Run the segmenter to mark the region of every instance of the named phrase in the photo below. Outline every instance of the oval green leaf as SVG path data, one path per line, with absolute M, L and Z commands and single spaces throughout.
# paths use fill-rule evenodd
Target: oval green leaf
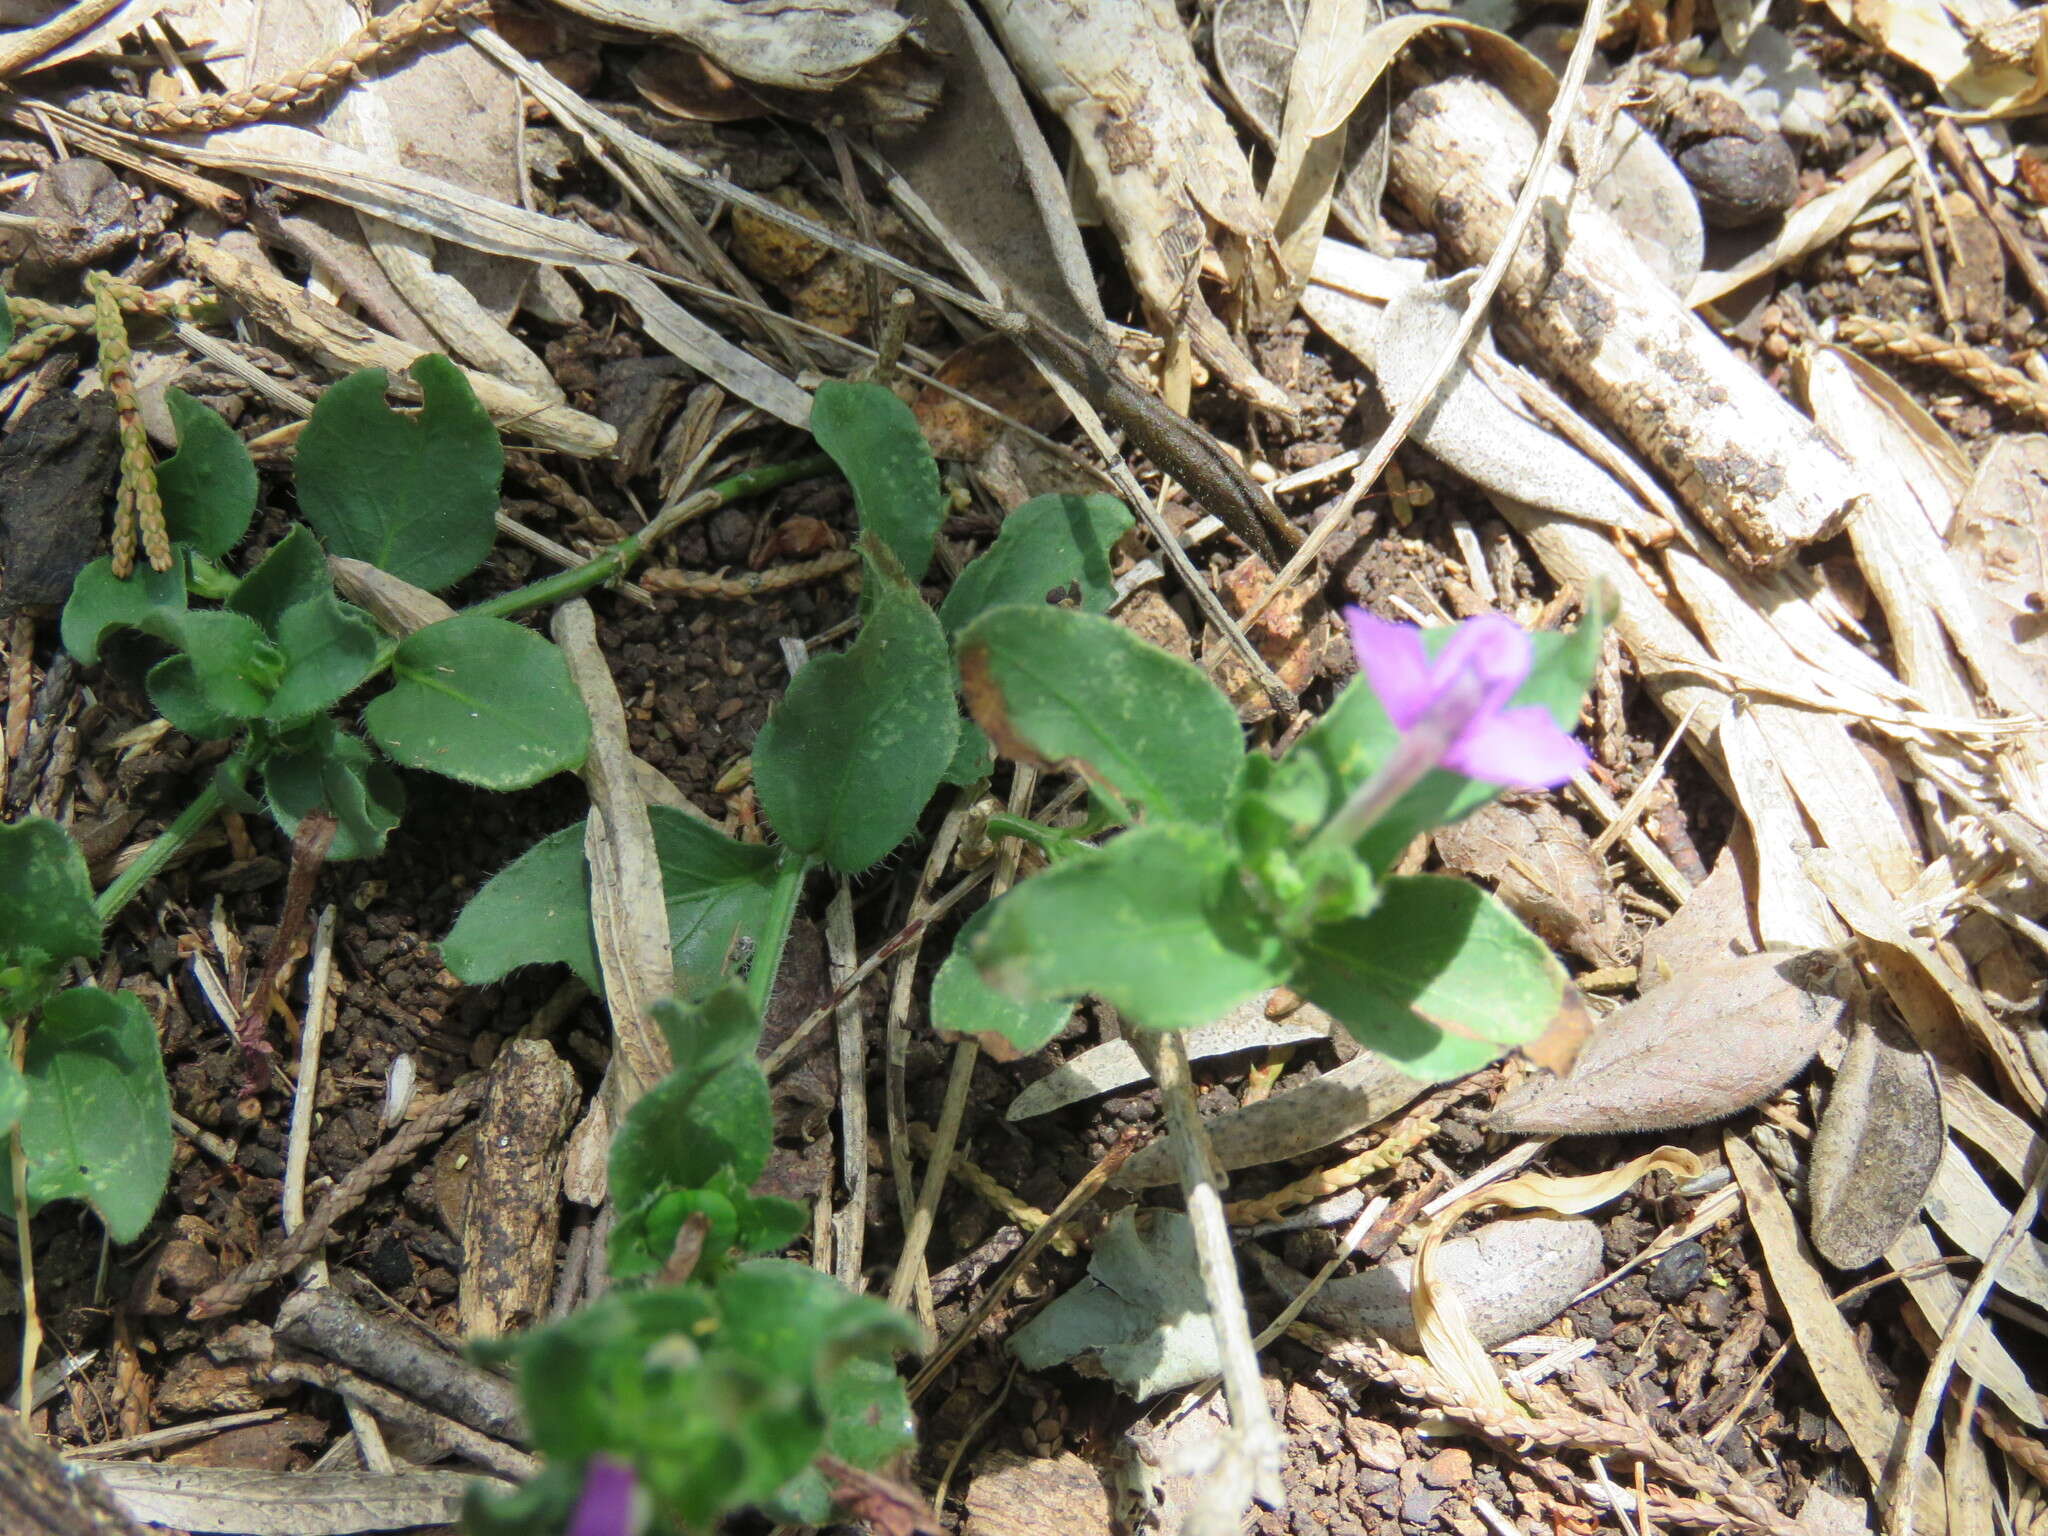
M 859 636 L 845 652 L 812 660 L 801 670 L 759 734 L 753 756 L 754 781 L 762 809 L 785 846 L 851 874 L 877 863 L 909 834 L 952 760 L 959 727 L 952 693 L 950 660 L 940 623 L 910 584 L 871 551 L 865 565 L 868 614 Z
M 77 987 L 52 999 L 29 1034 L 23 1067 L 30 1093 L 20 1121 L 30 1200 L 37 1207 L 67 1196 L 84 1199 L 99 1213 L 116 1243 L 130 1242 L 140 1234 L 165 1190 L 172 1152 L 170 1104 L 156 1031 L 145 1008 L 132 994 Z
M 1021 760 L 1072 766 L 1142 816 L 1214 825 L 1222 820 L 1244 750 L 1235 708 L 1200 670 L 1105 618 L 1059 608 L 1011 606 L 994 609 L 977 619 L 958 639 L 960 668 L 970 712 L 1004 754 Z
M 396 685 L 367 706 L 365 724 L 380 746 L 397 762 L 496 790 L 525 788 L 582 763 L 589 743 L 589 721 L 564 659 L 554 644 L 508 620 L 461 615 L 417 631 L 401 644 L 391 664 Z
M 1463 881 L 1441 876 L 1404 876 L 1385 880 L 1380 902 L 1370 915 L 1319 926 L 1300 942 L 1287 984 L 1340 1020 L 1359 1042 L 1421 1079 L 1442 1080 L 1474 1070 L 1538 1036 L 1553 1022 L 1564 1002 L 1567 974 L 1549 950 L 1491 894 Z
M 258 493 L 258 477 L 247 447 L 221 416 L 173 386 L 163 395 L 180 444 L 177 451 L 158 465 L 158 485 L 171 538 L 190 544 L 211 559 L 225 555 L 244 537 L 252 519 Z
M 385 402 L 385 370 L 367 369 L 333 384 L 317 403 L 298 444 L 294 477 L 302 512 L 334 553 L 366 561 L 432 592 L 453 584 L 485 560 L 494 540 L 504 456 L 498 433 L 461 370 L 444 356 L 430 355 L 417 359 L 408 370 L 419 385 L 424 403 L 418 414 L 399 414 Z
M 1071 591 L 1083 612 L 1105 613 L 1116 594 L 1109 558 L 1114 545 L 1131 526 L 1134 518 L 1121 500 L 1101 494 L 1056 493 L 1037 497 L 1010 511 L 990 548 L 961 571 L 938 612 L 948 634 L 956 634 L 984 612 L 1003 605 L 1044 606 L 1055 592 Z
M 913 413 L 890 389 L 870 382 L 852 383 L 835 380 L 822 383 L 814 394 L 810 423 L 813 435 L 852 485 L 861 528 L 875 534 L 891 551 L 911 580 L 920 579 L 930 564 L 943 511 L 937 467 Z
M 0 825 L 0 957 L 43 964 L 100 954 L 101 930 L 84 855 L 62 826 L 41 816 L 28 816 L 11 825 Z
M 967 952 L 989 986 L 1024 1002 L 1097 994 L 1141 1027 L 1155 1030 L 1196 1028 L 1221 1018 L 1230 1008 L 1281 980 L 1287 966 L 1277 935 L 1243 895 L 1231 853 L 1220 834 L 1205 828 L 1168 823 L 1123 834 L 1095 854 L 1075 857 L 1027 881 L 984 909 L 984 927 Z

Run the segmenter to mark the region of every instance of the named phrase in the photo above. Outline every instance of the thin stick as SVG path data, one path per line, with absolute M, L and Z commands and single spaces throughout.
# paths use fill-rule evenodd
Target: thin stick
M 834 1272 L 839 1281 L 855 1292 L 862 1290 L 862 1265 L 868 1204 L 868 1128 L 865 1036 L 856 990 L 845 985 L 858 953 L 854 937 L 850 885 L 843 877 L 826 912 L 826 932 L 829 960 L 835 975 L 840 978 L 837 1034 L 841 1121 L 841 1178 L 848 1200 L 834 1218 Z
M 1586 0 L 1578 37 L 1552 103 L 1545 135 L 1532 161 L 1507 226 L 1490 259 L 1472 287 L 1456 331 L 1439 352 L 1420 386 L 1395 414 L 1367 454 L 1347 490 L 1244 615 L 1242 622 L 1249 626 L 1306 571 L 1384 470 L 1421 415 L 1430 409 L 1444 383 L 1463 356 L 1484 319 L 1533 218 L 1576 112 L 1578 100 L 1592 60 L 1604 10 L 1604 0 Z
M 327 993 L 331 972 L 336 909 L 330 904 L 319 913 L 312 941 L 312 958 L 302 1024 L 297 1074 L 288 1133 L 281 1220 L 287 1234 L 297 1231 L 305 1219 L 305 1182 L 314 1115 L 321 1045 L 330 1012 Z
M 30 1430 L 35 1400 L 35 1364 L 41 1350 L 43 1333 L 38 1310 L 27 1187 L 27 1168 L 19 1123 L 10 1132 L 9 1149 L 22 1297 L 23 1335 L 18 1394 L 18 1409 L 25 1430 Z M 23 1070 L 28 1026 L 24 1020 L 15 1026 L 12 1044 L 13 1065 L 18 1078 Z
M 888 1294 L 892 1306 L 905 1307 L 916 1293 L 918 1319 L 929 1329 L 933 1324 L 932 1301 L 922 1259 L 926 1236 L 917 1232 L 919 1190 L 909 1144 L 907 1090 L 908 1023 L 931 890 L 950 861 L 973 798 L 972 786 L 963 787 L 942 821 L 922 869 L 911 902 L 910 921 L 919 924 L 916 935 L 897 955 L 886 1019 L 884 1044 L 885 1116 L 888 1154 L 897 1189 L 899 1213 L 906 1235 Z
M 2048 1160 L 2038 1168 L 2004 1228 L 1948 1322 L 1920 1388 L 1904 1439 L 1896 1446 L 1885 1479 L 1888 1502 L 1884 1529 L 1893 1536 L 1913 1536 L 1917 1501 L 1914 1471 L 1920 1466 L 1942 1399 L 1962 1346 L 1979 1323 L 1982 1307 L 2005 1265 L 2030 1232 L 2048 1188 Z
M 1026 1267 L 1042 1251 L 1056 1231 L 1093 1200 L 1121 1168 L 1139 1144 L 1140 1134 L 1134 1128 L 1126 1130 L 1091 1170 L 1076 1183 L 1042 1226 L 1030 1234 L 999 1278 L 945 1344 L 922 1367 L 908 1388 L 908 1399 L 914 1404 L 975 1336 L 1020 1277 Z
M 981 1050 L 977 1041 L 970 1037 L 956 1043 L 940 1117 L 929 1153 L 925 1175 L 907 1225 L 904 1247 L 889 1300 L 896 1306 L 903 1306 L 907 1273 L 923 1282 L 919 1299 L 929 1305 L 929 1286 L 924 1258 L 939 1201 L 953 1162 L 973 1070 Z M 1037 782 L 1036 769 L 1020 764 L 1013 779 L 1009 803 L 1012 815 L 1025 816 Z M 991 901 L 1001 895 L 1013 881 L 1022 846 L 1013 839 L 1004 847 L 991 890 Z M 900 987 L 910 966 L 906 963 L 898 972 Z
M 1190 1066 L 1180 1033 L 1134 1033 L 1129 1041 L 1160 1087 L 1209 1309 L 1219 1345 L 1225 1394 L 1230 1410 L 1235 1451 L 1242 1460 L 1241 1468 L 1224 1461 L 1208 1496 L 1214 1505 L 1235 1504 L 1222 1518 L 1233 1521 L 1244 1513 L 1242 1498 L 1247 1494 L 1273 1510 L 1284 1507 L 1285 1496 L 1280 1477 L 1284 1445 L 1265 1395 L 1218 1183 L 1221 1176 L 1197 1107 Z

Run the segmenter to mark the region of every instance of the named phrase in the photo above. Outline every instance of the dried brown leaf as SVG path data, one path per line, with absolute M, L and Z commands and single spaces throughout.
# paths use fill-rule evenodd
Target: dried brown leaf
M 1880 1258 L 1917 1214 L 1941 1158 L 1945 1138 L 1939 1086 L 1929 1060 L 1908 1041 L 1896 1040 L 1869 1015 L 1859 1017 L 1839 1067 L 1814 1139 L 1809 1166 L 1809 1237 L 1818 1253 L 1837 1267 L 1855 1270 Z
M 1843 1011 L 1843 1000 L 1826 989 L 1841 961 L 1833 950 L 1770 952 L 1741 958 L 1678 977 L 1606 1018 L 1588 1042 L 1570 1076 L 1509 1099 L 1492 1118 L 1489 1128 L 1513 1134 L 1586 1134 L 1630 1130 L 1660 1130 L 1704 1123 L 1749 1107 L 1783 1086 L 1809 1061 Z
M 1602 861 L 1594 856 L 1584 830 L 1549 801 L 1502 801 L 1489 805 L 1433 836 L 1439 855 L 1452 870 L 1492 883 L 1499 898 L 1554 948 L 1564 949 L 1596 966 L 1611 967 L 1626 963 L 1628 936 L 1621 908 Z

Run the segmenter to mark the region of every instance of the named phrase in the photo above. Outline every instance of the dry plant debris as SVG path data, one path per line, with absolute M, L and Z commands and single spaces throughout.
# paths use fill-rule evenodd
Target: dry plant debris
M 337 911 L 331 1036 L 296 981 L 295 918 L 316 868 L 247 808 L 229 811 L 110 933 L 99 983 L 146 1006 L 168 1062 L 179 1161 L 151 1242 L 109 1256 L 48 1215 L 19 1231 L 51 1360 L 23 1411 L 127 1510 L 36 1505 L 23 1530 L 353 1531 L 448 1523 L 474 1477 L 533 1469 L 503 1385 L 438 1350 L 586 1308 L 607 1289 L 607 1150 L 670 1056 L 654 1009 L 675 975 L 659 805 L 742 846 L 770 837 L 751 755 L 770 705 L 875 595 L 843 493 L 778 487 L 758 510 L 702 488 L 799 453 L 822 377 L 893 380 L 940 447 L 933 595 L 1033 496 L 1117 490 L 1146 527 L 1103 554 L 1101 606 L 1202 656 L 1269 757 L 1299 742 L 1350 666 L 1325 621 L 1339 599 L 1411 622 L 1503 613 L 1540 632 L 1583 602 L 1615 612 L 1585 725 L 1593 763 L 1556 799 L 1499 802 L 1402 852 L 1392 879 L 1450 870 L 1487 886 L 1574 963 L 1581 989 L 1524 1059 L 1440 1094 L 1283 989 L 1188 1037 L 1215 1176 L 1169 1136 L 1134 1151 L 1149 1046 L 1099 1002 L 1047 1022 L 1059 1065 L 930 1037 L 925 983 L 981 888 L 1025 887 L 1043 855 L 1013 834 L 1056 789 L 981 755 L 929 851 L 840 885 L 828 969 L 795 938 L 767 1015 L 775 1140 L 760 1189 L 805 1202 L 811 1263 L 914 1309 L 937 1334 L 916 1385 L 926 1436 L 896 1480 L 831 1461 L 826 1481 L 878 1529 L 966 1529 L 1233 1528 L 1255 1483 L 1257 1531 L 1797 1529 L 2040 1530 L 2048 1520 L 2034 1366 L 2048 1277 L 2036 1231 L 2048 1089 L 2048 637 L 2043 439 L 2048 181 L 2027 120 L 2048 91 L 2048 33 L 2012 5 L 1828 4 L 1781 32 L 1755 7 L 1644 2 L 1582 21 L 1617 72 L 1596 85 L 1472 19 L 1223 1 L 1190 24 L 1174 7 L 917 4 L 567 0 L 545 9 L 415 0 L 370 17 L 304 0 L 0 8 L 0 164 L 10 331 L 0 375 L 0 635 L 6 815 L 68 825 L 98 885 L 137 863 L 220 753 L 168 726 L 118 664 L 81 669 L 46 622 L 88 560 L 109 498 L 114 572 L 173 566 L 157 474 L 174 446 L 172 386 L 219 408 L 268 465 L 341 372 L 453 353 L 490 418 L 533 451 L 471 600 L 589 561 L 652 521 L 662 563 L 555 616 L 596 744 L 584 767 L 594 994 L 534 972 L 463 988 L 435 952 L 462 897 L 581 803 L 557 783 L 498 806 L 448 790 L 406 853 L 318 873 Z M 1258 1357 L 1292 1444 L 1267 1466 L 1266 1402 L 1213 1329 L 1186 1217 L 1133 1200 L 1180 1178 L 1234 1218 L 1260 1318 L 1297 1293 L 1304 1318 Z M 336 573 L 394 639 L 451 617 L 443 600 L 357 561 Z M 1231 1411 L 1127 1406 L 1046 1361 L 1098 1358 L 1139 1398 L 1231 1368 Z M 306 1024 L 306 1063 L 249 1078 L 237 1040 Z M 1036 1346 L 1108 1288 L 1124 1308 L 1107 1335 Z M 328 1447 L 201 1411 L 276 1400 Z M 1470 271 L 1493 261 L 1501 281 L 1468 345 Z M 1595 1214 L 1457 1223 L 1485 1201 Z M 704 1264 L 704 1227 L 683 1224 L 664 1273 Z M 1385 467 L 1333 504 L 1304 495 L 1363 463 Z M 1467 1438 L 1420 1441 L 1410 1408 Z M 896 960 L 887 1008 L 862 978 Z M 29 1482 L 52 1463 L 8 1437 Z

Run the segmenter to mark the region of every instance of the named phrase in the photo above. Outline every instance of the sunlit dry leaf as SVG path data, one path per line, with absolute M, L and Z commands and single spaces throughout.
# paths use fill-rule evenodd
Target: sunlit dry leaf
M 1077 7 L 1049 0 L 1003 0 L 988 7 L 990 19 L 1022 76 L 1064 121 L 1148 313 L 1161 332 L 1186 332 L 1195 352 L 1238 394 L 1289 417 L 1295 409 L 1287 394 L 1261 375 L 1208 306 L 1196 285 L 1206 257 L 1218 256 L 1227 271 L 1243 272 L 1267 258 L 1273 231 L 1252 187 L 1250 165 L 1221 111 L 1208 96 L 1184 24 L 1168 0 L 1131 0 L 1122 5 Z
M 1572 1134 L 1671 1129 L 1726 1117 L 1755 1104 L 1784 1085 L 1808 1062 L 1843 1012 L 1844 1000 L 1826 989 L 1841 961 L 1833 950 L 1800 953 L 1764 952 L 1683 974 L 1603 1019 L 1568 1077 L 1538 1087 L 1496 1111 L 1489 1128 L 1511 1134 Z
M 1734 838 L 1719 855 L 1707 879 L 1699 884 L 1671 918 L 1644 936 L 1639 959 L 1639 991 L 1645 993 L 1698 967 L 1721 963 L 1756 951 L 1759 946 L 1745 885 L 1745 859 Z
M 671 38 L 697 48 L 739 77 L 796 90 L 821 91 L 843 82 L 863 66 L 899 43 L 909 24 L 883 0 L 814 0 L 793 4 L 786 0 L 562 0 L 563 6 L 594 21 Z
M 1625 964 L 1630 943 L 1622 909 L 1603 862 L 1595 858 L 1584 830 L 1550 801 L 1502 799 L 1433 834 L 1436 849 L 1448 868 L 1492 883 L 1499 898 L 1553 948 L 1565 949 L 1599 968 Z
M 1488 1349 L 1543 1326 L 1569 1307 L 1576 1296 L 1602 1274 L 1603 1248 L 1598 1224 L 1581 1217 L 1537 1217 L 1492 1221 L 1468 1236 L 1444 1243 L 1435 1255 L 1433 1284 L 1455 1290 L 1480 1345 Z M 1414 1259 L 1397 1259 L 1330 1281 L 1305 1305 L 1304 1316 L 1346 1336 L 1381 1336 L 1411 1353 L 1422 1348 L 1413 1313 Z M 1291 1300 L 1302 1284 L 1301 1276 L 1260 1254 L 1261 1270 L 1276 1290 Z
M 1727 1133 L 1723 1140 L 1724 1153 L 1742 1193 L 1752 1227 L 1763 1250 L 1773 1288 L 1787 1313 L 1807 1368 L 1855 1450 L 1873 1484 L 1882 1485 L 1892 1447 L 1903 1430 L 1901 1418 L 1871 1374 L 1856 1336 L 1799 1233 L 1793 1212 L 1761 1158 L 1742 1139 Z M 1915 1511 L 1922 1528 L 1930 1532 L 1944 1529 L 1945 1515 L 1941 1477 L 1932 1459 L 1918 1461 Z
M 1897 1041 L 1867 1014 L 1859 1017 L 1829 1093 L 1809 1158 L 1809 1238 L 1820 1255 L 1841 1269 L 1857 1269 L 1880 1258 L 1917 1214 L 1946 1144 L 1939 1089 L 1931 1064 L 1910 1042 Z

